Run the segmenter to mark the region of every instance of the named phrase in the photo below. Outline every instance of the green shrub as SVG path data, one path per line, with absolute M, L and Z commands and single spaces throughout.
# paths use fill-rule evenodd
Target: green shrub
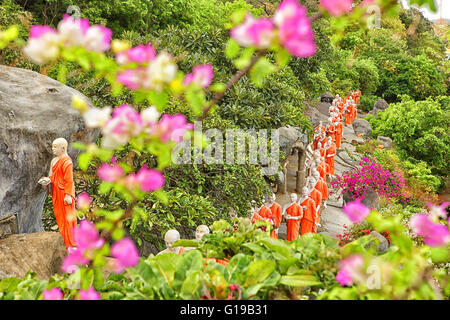
M 424 101 L 414 101 L 403 95 L 403 99 L 400 103 L 392 104 L 383 112 L 379 114 L 377 118 L 370 116 L 365 118 L 370 122 L 373 136 L 390 136 L 397 147 L 403 159 L 410 157 L 420 161 L 425 161 L 431 169 L 433 174 L 437 175 L 446 176 L 450 169 L 449 153 L 450 149 L 450 137 L 448 134 L 448 129 L 450 125 L 450 119 L 448 111 L 442 108 L 438 101 L 445 101 L 445 98 L 434 99 L 430 98 Z

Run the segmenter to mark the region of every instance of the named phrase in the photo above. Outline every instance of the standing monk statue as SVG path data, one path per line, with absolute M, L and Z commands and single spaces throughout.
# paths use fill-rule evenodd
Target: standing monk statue
M 64 240 L 66 248 L 71 247 L 77 247 L 73 237 L 73 230 L 76 226 L 75 203 L 75 190 L 73 176 L 73 165 L 72 160 L 67 153 L 68 142 L 63 138 L 56 138 L 52 144 L 52 149 L 53 153 L 56 157 L 52 159 L 48 177 L 43 177 L 37 182 L 44 186 L 48 186 L 51 182 L 51 192 L 53 205 L 53 209 L 60 233 Z

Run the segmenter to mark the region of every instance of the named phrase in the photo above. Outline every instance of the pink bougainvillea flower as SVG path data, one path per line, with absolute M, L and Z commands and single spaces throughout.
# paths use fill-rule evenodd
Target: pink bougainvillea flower
M 128 49 L 128 50 L 117 53 L 116 57 L 116 61 L 121 65 L 133 62 L 140 63 L 140 64 L 152 61 L 156 56 L 156 52 L 154 48 L 149 44 L 143 45 L 142 43 L 141 45 Z
M 130 238 L 126 237 L 117 242 L 114 243 L 111 248 L 111 257 L 115 258 L 114 265 L 114 273 L 122 273 L 126 268 L 136 266 L 139 262 L 139 253 L 134 243 Z
M 148 169 L 148 167 L 145 163 L 140 170 L 136 173 L 136 179 L 140 185 L 141 190 L 147 192 L 152 192 L 162 188 L 164 185 L 165 180 L 163 175 L 160 171 L 153 169 Z
M 63 44 L 70 46 L 82 46 L 83 44 L 84 38 L 89 28 L 90 28 L 90 24 L 88 19 L 76 19 L 66 14 L 63 16 L 63 20 L 60 21 L 57 27 L 58 33 L 60 37 Z
M 320 5 L 332 15 L 335 16 L 340 16 L 349 12 L 352 10 L 352 6 L 353 0 L 320 0 Z
M 362 256 L 358 254 L 353 254 L 347 258 L 340 261 L 339 263 L 340 269 L 335 279 L 343 286 L 352 284 L 355 277 L 361 270 L 364 264 L 364 260 Z
M 353 280 L 351 276 L 344 270 L 339 270 L 339 271 L 336 276 L 336 280 L 338 281 L 341 286 L 348 286 L 352 284 L 353 282 Z
M 140 88 L 143 80 L 143 76 L 142 69 L 128 69 L 118 74 L 117 79 L 118 82 L 121 83 L 131 90 L 136 90 Z
M 38 38 L 42 36 L 47 33 L 51 33 L 55 34 L 57 33 L 56 29 L 53 28 L 47 25 L 42 25 L 44 26 L 38 25 L 32 25 L 30 29 L 30 38 Z
M 209 64 L 203 64 L 205 65 L 201 65 L 195 66 L 193 68 L 192 73 L 187 74 L 184 80 L 184 86 L 188 86 L 191 83 L 195 83 L 204 88 L 208 88 L 212 81 L 214 76 L 213 67 Z
M 300 16 L 295 18 L 287 19 L 285 21 L 279 28 L 278 34 L 280 41 L 289 53 L 296 57 L 306 57 L 313 56 L 315 53 L 317 48 L 314 39 L 314 33 L 309 19 L 306 15 L 304 16 Z
M 88 290 L 85 290 L 81 289 L 80 292 L 80 300 L 100 300 L 100 295 L 91 285 Z
M 239 44 L 244 47 L 255 46 L 261 49 L 264 49 L 270 47 L 272 40 L 274 36 L 274 26 L 271 20 L 267 18 L 261 18 L 257 19 L 248 13 L 245 18 L 243 23 L 235 27 L 230 30 L 230 36 Z
M 193 123 L 187 123 L 185 115 L 181 114 L 170 115 L 165 113 L 161 118 L 161 119 L 156 125 L 149 127 L 148 132 L 149 134 L 157 136 L 162 140 L 160 141 L 166 142 L 170 140 L 176 142 L 180 142 L 187 130 L 193 130 Z
M 143 128 L 143 123 L 139 112 L 136 111 L 131 105 L 124 104 L 114 109 L 112 118 L 108 120 L 102 130 L 103 137 L 102 144 L 103 148 L 112 149 L 124 145 L 128 142 L 130 138 L 139 135 Z
M 83 210 L 87 210 L 89 207 L 92 201 L 92 199 L 88 193 L 87 192 L 83 192 L 77 196 L 77 205 L 78 209 Z
M 42 294 L 43 294 L 43 299 L 46 300 L 63 300 L 63 294 L 60 288 L 56 287 L 49 290 L 44 290 Z
M 93 249 L 97 249 L 102 247 L 104 243 L 104 239 L 99 237 L 98 231 L 94 223 L 87 220 L 82 220 L 77 228 L 75 228 L 73 233 L 74 239 L 77 245 L 77 249 L 79 249 L 74 252 L 81 252 L 85 250 Z
M 124 170 L 116 163 L 111 164 L 113 165 L 106 164 L 108 163 L 103 163 L 102 166 L 97 169 L 97 174 L 101 180 L 108 182 L 114 182 L 116 181 L 124 175 Z
M 422 214 L 415 214 L 410 220 L 409 224 L 410 226 L 416 234 L 423 237 L 426 245 L 433 246 L 441 246 L 446 244 L 450 242 L 450 233 L 449 228 L 441 224 L 433 222 L 428 215 Z
M 112 31 L 108 28 L 101 25 L 96 25 L 89 27 L 85 35 L 83 41 L 83 47 L 90 51 L 103 52 L 109 50 L 111 46 Z
M 279 27 L 278 32 L 278 37 L 281 43 L 286 49 L 289 52 L 296 57 L 306 57 L 314 55 L 316 51 L 316 45 L 314 39 L 314 35 L 310 21 L 306 14 L 306 8 L 302 6 L 295 0 L 284 0 L 278 7 L 273 19 L 276 25 Z
M 300 3 L 296 0 L 283 0 L 279 5 L 276 10 L 274 17 L 274 21 L 277 26 L 281 26 L 285 21 L 289 19 L 294 18 L 301 16 L 306 16 L 307 11 L 305 7 L 299 4 Z
M 77 269 L 79 264 L 80 265 L 84 265 L 88 263 L 89 259 L 83 256 L 83 251 L 81 250 L 71 250 L 70 254 L 67 255 L 63 260 L 61 268 L 64 273 L 74 273 Z
M 54 32 L 49 32 L 48 28 L 37 28 L 32 30 L 34 36 L 29 38 L 26 45 L 23 49 L 24 54 L 32 61 L 37 64 L 42 65 L 54 60 L 58 58 L 60 51 L 60 39 L 58 34 Z
M 366 206 L 362 204 L 360 199 L 347 203 L 343 208 L 344 213 L 345 213 L 353 223 L 358 223 L 362 221 L 367 217 L 370 212 L 370 209 L 366 207 Z

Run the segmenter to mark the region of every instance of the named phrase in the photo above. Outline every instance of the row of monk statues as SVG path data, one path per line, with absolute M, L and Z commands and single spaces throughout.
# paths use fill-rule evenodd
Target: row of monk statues
M 290 194 L 290 202 L 282 207 L 277 203 L 275 194 L 269 195 L 263 205 L 257 208 L 253 201 L 251 216 L 253 222 L 260 220 L 268 220 L 272 226 L 271 237 L 278 238 L 279 230 L 283 217 L 286 221 L 287 229 L 287 240 L 291 241 L 297 239 L 299 235 L 317 232 L 317 228 L 320 224 L 320 216 L 321 208 L 326 208 L 328 195 L 327 179 L 332 179 L 335 173 L 334 164 L 335 151 L 341 147 L 344 119 L 346 125 L 351 125 L 357 114 L 357 107 L 361 93 L 360 91 L 354 91 L 347 97 L 343 99 L 337 94 L 329 109 L 328 125 L 324 126 L 321 120 L 314 130 L 314 138 L 307 147 L 305 166 L 307 173 L 305 183 L 299 198 L 296 193 Z M 59 231 L 68 250 L 77 246 L 73 237 L 73 230 L 77 224 L 77 220 L 75 208 L 75 189 L 73 177 L 73 162 L 67 152 L 68 142 L 63 138 L 56 138 L 52 144 L 52 151 L 55 157 L 51 160 L 49 173 L 47 177 L 40 178 L 38 183 L 47 188 L 47 192 L 51 194 L 54 212 Z M 163 252 L 180 252 L 183 248 L 172 248 L 172 244 L 181 237 L 177 230 L 169 230 L 164 237 L 167 247 Z M 200 238 L 205 234 L 209 233 L 209 229 L 205 224 L 197 227 L 196 238 Z
M 343 119 L 346 126 L 351 126 L 357 115 L 357 106 L 362 91 L 354 91 L 347 97 L 343 99 L 337 94 L 329 109 L 328 125 L 324 126 L 322 120 L 314 129 L 313 139 L 306 149 L 305 169 L 307 173 L 304 186 L 299 199 L 296 193 L 290 193 L 290 202 L 282 207 L 277 203 L 275 194 L 270 195 L 262 206 L 251 208 L 252 223 L 258 220 L 268 220 L 273 227 L 271 238 L 278 238 L 278 231 L 283 218 L 286 222 L 287 232 L 286 240 L 291 241 L 297 239 L 299 235 L 317 232 L 317 227 L 321 227 L 320 220 L 321 209 L 327 207 L 328 193 L 327 181 L 331 181 L 335 176 L 335 157 L 337 149 L 340 149 L 343 131 Z

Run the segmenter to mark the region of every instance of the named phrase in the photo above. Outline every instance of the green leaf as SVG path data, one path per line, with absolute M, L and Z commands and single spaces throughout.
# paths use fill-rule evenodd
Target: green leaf
M 273 251 L 273 253 L 277 259 L 285 259 L 291 257 L 291 250 L 289 246 L 284 242 L 278 239 L 268 238 L 266 239 L 260 240 L 259 243 L 265 246 L 271 250 Z
M 81 170 L 86 171 L 89 166 L 89 164 L 92 158 L 92 155 L 88 153 L 83 153 L 79 156 L 78 160 L 78 164 Z
M 285 276 L 281 276 L 279 283 L 293 287 L 299 287 L 314 286 L 319 285 L 322 283 L 316 279 L 314 275 L 283 275 Z
M 200 290 L 202 287 L 201 277 L 202 273 L 201 271 L 196 271 L 189 274 L 188 275 L 183 283 L 181 287 L 180 293 L 180 297 L 183 299 L 188 300 L 195 300 L 200 298 Z
M 232 59 L 236 57 L 239 53 L 241 48 L 240 47 L 238 43 L 232 38 L 229 38 L 228 42 L 227 42 L 225 50 L 225 54 L 228 59 Z
M 268 260 L 258 260 L 253 262 L 248 266 L 248 268 L 246 274 L 247 279 L 246 280 L 246 285 L 248 286 L 262 282 L 275 270 L 276 264 L 274 261 Z
M 185 96 L 193 111 L 196 116 L 200 115 L 201 114 L 203 110 L 203 106 L 205 105 L 205 101 L 203 91 L 195 90 L 191 88 L 192 89 L 188 89 Z
M 445 246 L 447 247 L 434 247 L 430 249 L 431 253 L 431 258 L 434 264 L 435 263 L 446 263 L 450 262 L 450 246 Z
M 178 246 L 187 247 L 198 247 L 199 243 L 198 240 L 184 239 L 182 239 L 177 241 L 172 245 L 176 247 Z
M 265 77 L 272 73 L 276 70 L 276 68 L 267 58 L 263 57 L 261 57 L 250 70 L 250 77 L 253 82 L 257 87 L 261 87 L 263 85 L 263 81 Z
M 280 68 L 281 68 L 287 65 L 290 60 L 291 56 L 290 54 L 285 48 L 281 47 L 280 47 L 276 53 L 276 56 L 275 56 L 277 64 L 278 64 Z
M 239 58 L 234 60 L 233 62 L 237 69 L 242 69 L 246 67 L 250 64 L 251 59 L 255 50 L 253 47 L 249 47 L 249 48 L 244 49 L 240 57 Z
M 168 101 L 169 97 L 167 93 L 164 91 L 159 92 L 153 91 L 151 91 L 148 95 L 148 100 L 157 107 L 158 111 L 160 112 L 164 110 Z

